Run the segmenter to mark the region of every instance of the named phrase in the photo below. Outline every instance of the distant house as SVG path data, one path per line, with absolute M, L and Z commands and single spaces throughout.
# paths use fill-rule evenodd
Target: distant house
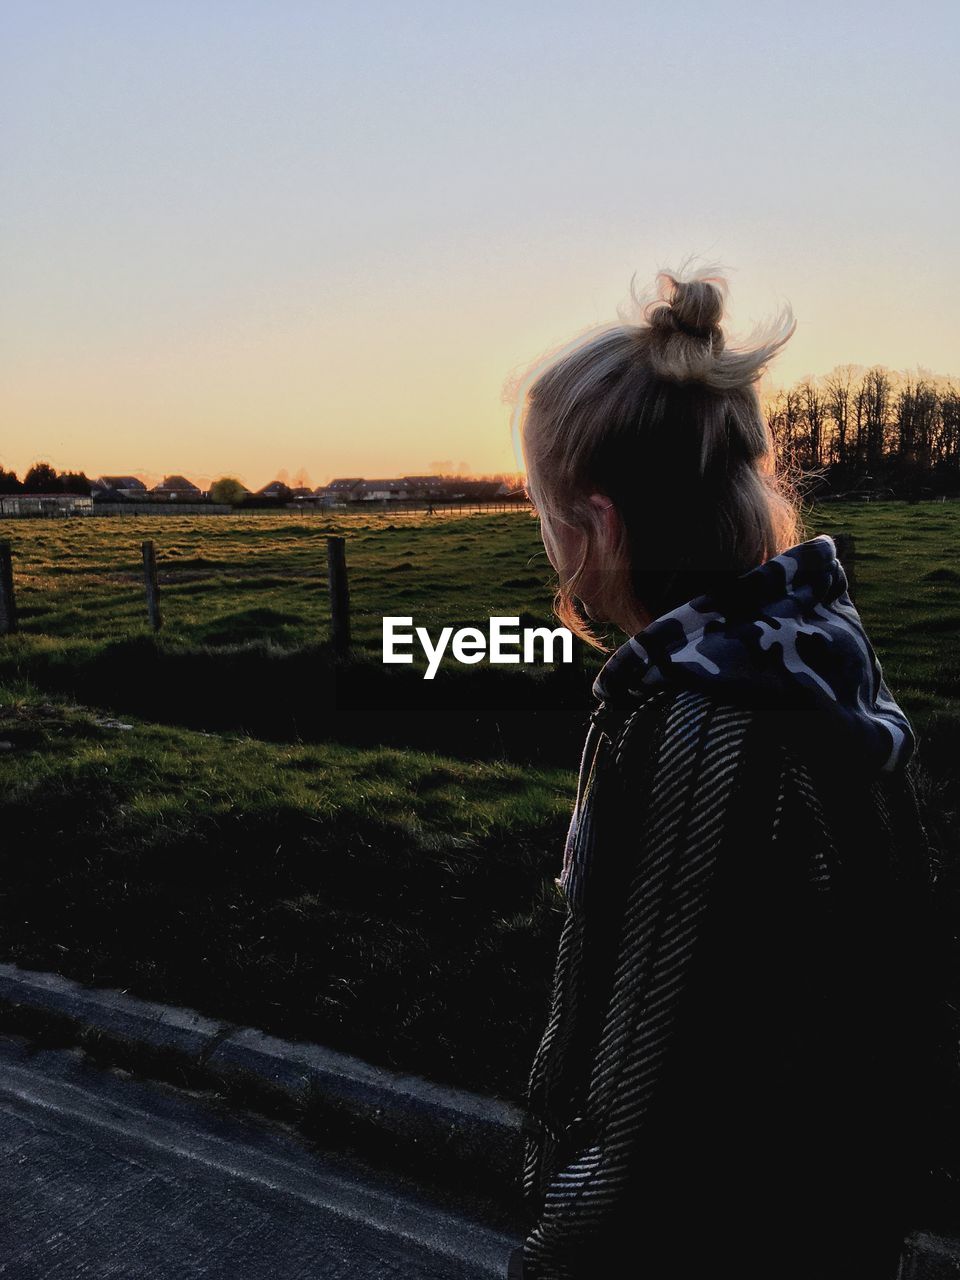
M 314 492 L 314 496 L 322 502 L 339 503 L 357 500 L 359 488 L 365 482 L 360 478 L 338 478 L 323 486 L 319 486 Z
M 436 475 L 406 475 L 401 477 L 375 479 L 339 478 L 314 490 L 314 499 L 321 503 L 335 504 L 361 502 L 420 501 L 491 501 L 502 498 L 512 498 L 509 486 L 499 481 L 477 480 L 456 480 Z
M 420 499 L 439 498 L 444 495 L 444 483 L 442 477 L 435 475 L 402 477 L 402 481 L 411 497 Z
M 283 500 L 286 500 L 292 492 L 289 485 L 279 480 L 274 480 L 256 491 L 255 497 Z
M 475 480 L 445 481 L 445 495 L 449 500 L 478 501 L 491 501 L 509 495 L 511 491 L 505 483 L 497 481 Z
M 0 516 L 66 516 L 84 514 L 90 514 L 93 510 L 93 497 L 86 495 L 60 493 L 49 493 L 0 495 Z
M 111 500 L 120 500 L 127 501 L 147 498 L 148 490 L 144 482 L 134 476 L 101 476 L 94 483 L 94 488 L 110 492 L 117 496 Z
M 378 479 L 361 481 L 356 491 L 356 499 L 363 501 L 400 501 L 408 499 L 412 496 L 406 482 L 398 477 L 393 479 Z
M 99 505 L 107 503 L 117 503 L 132 500 L 125 497 L 118 490 L 107 487 L 98 481 L 92 486 L 91 493 L 92 500 L 95 504 Z
M 200 488 L 181 475 L 174 475 L 166 477 L 149 492 L 155 497 L 176 501 L 186 501 L 195 502 L 201 500 L 204 495 Z
M 313 490 L 307 486 L 298 486 L 290 489 L 290 497 L 295 500 L 313 499 L 314 495 Z

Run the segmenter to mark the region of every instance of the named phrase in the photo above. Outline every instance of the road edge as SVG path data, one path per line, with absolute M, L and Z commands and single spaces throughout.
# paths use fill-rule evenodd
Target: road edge
M 514 1220 L 523 1210 L 521 1188 L 524 1113 L 519 1106 L 375 1066 L 348 1054 L 311 1043 L 283 1041 L 253 1028 L 213 1020 L 193 1010 L 148 1001 L 119 990 L 91 987 L 53 973 L 23 969 L 11 963 L 0 963 L 0 1030 L 22 1035 L 42 1047 L 78 1047 L 99 1063 L 183 1087 L 216 1092 L 237 1105 L 295 1124 L 309 1139 L 369 1158 L 449 1191 L 452 1183 L 501 1207 Z

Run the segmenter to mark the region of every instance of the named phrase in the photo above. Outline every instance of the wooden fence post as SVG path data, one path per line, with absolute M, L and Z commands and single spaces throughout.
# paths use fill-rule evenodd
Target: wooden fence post
M 7 542 L 1 542 L 0 547 L 0 634 L 11 634 L 17 631 L 17 618 L 14 589 L 11 545 Z
M 349 593 L 345 551 L 345 538 L 341 536 L 328 536 L 327 541 L 328 569 L 328 578 L 331 618 L 331 635 L 334 652 L 337 657 L 345 657 L 350 647 L 350 616 Z
M 153 540 L 144 540 L 142 544 L 142 552 L 144 571 L 144 578 L 149 620 L 153 630 L 158 631 L 162 625 L 162 617 L 159 604 L 155 546 Z
M 852 602 L 855 602 L 856 594 L 856 552 L 854 535 L 845 533 L 839 533 L 834 536 L 838 559 L 841 563 L 846 575 L 848 586 L 848 593 Z

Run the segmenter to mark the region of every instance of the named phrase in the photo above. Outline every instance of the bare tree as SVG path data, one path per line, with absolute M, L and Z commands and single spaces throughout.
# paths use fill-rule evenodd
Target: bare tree
M 826 401 L 814 379 L 807 376 L 798 389 L 802 404 L 802 412 L 806 427 L 807 441 L 807 460 L 810 467 L 819 469 L 823 464 L 823 443 L 824 427 L 827 416 Z
M 886 439 L 892 390 L 892 379 L 889 371 L 881 366 L 875 366 L 868 371 L 863 380 L 864 406 L 864 420 L 866 464 L 871 469 L 879 467 L 882 461 Z
M 937 459 L 941 464 L 960 468 L 960 390 L 949 383 L 939 396 L 938 428 L 936 449 Z
M 832 441 L 832 460 L 842 465 L 846 464 L 847 460 L 851 399 L 854 369 L 850 364 L 836 367 L 824 380 L 824 389 L 826 410 L 834 425 L 834 431 Z
M 776 458 L 787 465 L 793 464 L 797 459 L 802 443 L 799 437 L 799 428 L 802 421 L 803 409 L 802 398 L 796 389 L 780 390 L 765 402 L 765 414 L 773 439 Z
M 895 421 L 897 434 L 896 451 L 899 457 L 916 465 L 922 470 L 928 470 L 931 459 L 931 450 L 939 406 L 938 397 L 935 390 L 922 375 L 915 382 L 908 376 L 900 388 L 896 398 L 895 411 Z

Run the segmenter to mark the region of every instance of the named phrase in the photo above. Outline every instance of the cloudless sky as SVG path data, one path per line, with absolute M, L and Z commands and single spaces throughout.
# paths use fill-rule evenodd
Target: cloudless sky
M 636 271 L 638 288 L 691 253 L 729 268 L 732 329 L 743 331 L 791 301 L 799 328 L 770 375 L 779 384 L 847 362 L 959 375 L 958 133 L 960 5 L 944 3 L 701 2 L 380 0 L 3 0 L 0 20 L 0 464 L 23 471 L 36 457 L 98 473 L 238 475 L 253 487 L 304 468 L 315 485 L 337 474 L 384 475 L 468 464 L 476 472 L 515 468 L 504 382 L 587 327 L 615 319 Z

